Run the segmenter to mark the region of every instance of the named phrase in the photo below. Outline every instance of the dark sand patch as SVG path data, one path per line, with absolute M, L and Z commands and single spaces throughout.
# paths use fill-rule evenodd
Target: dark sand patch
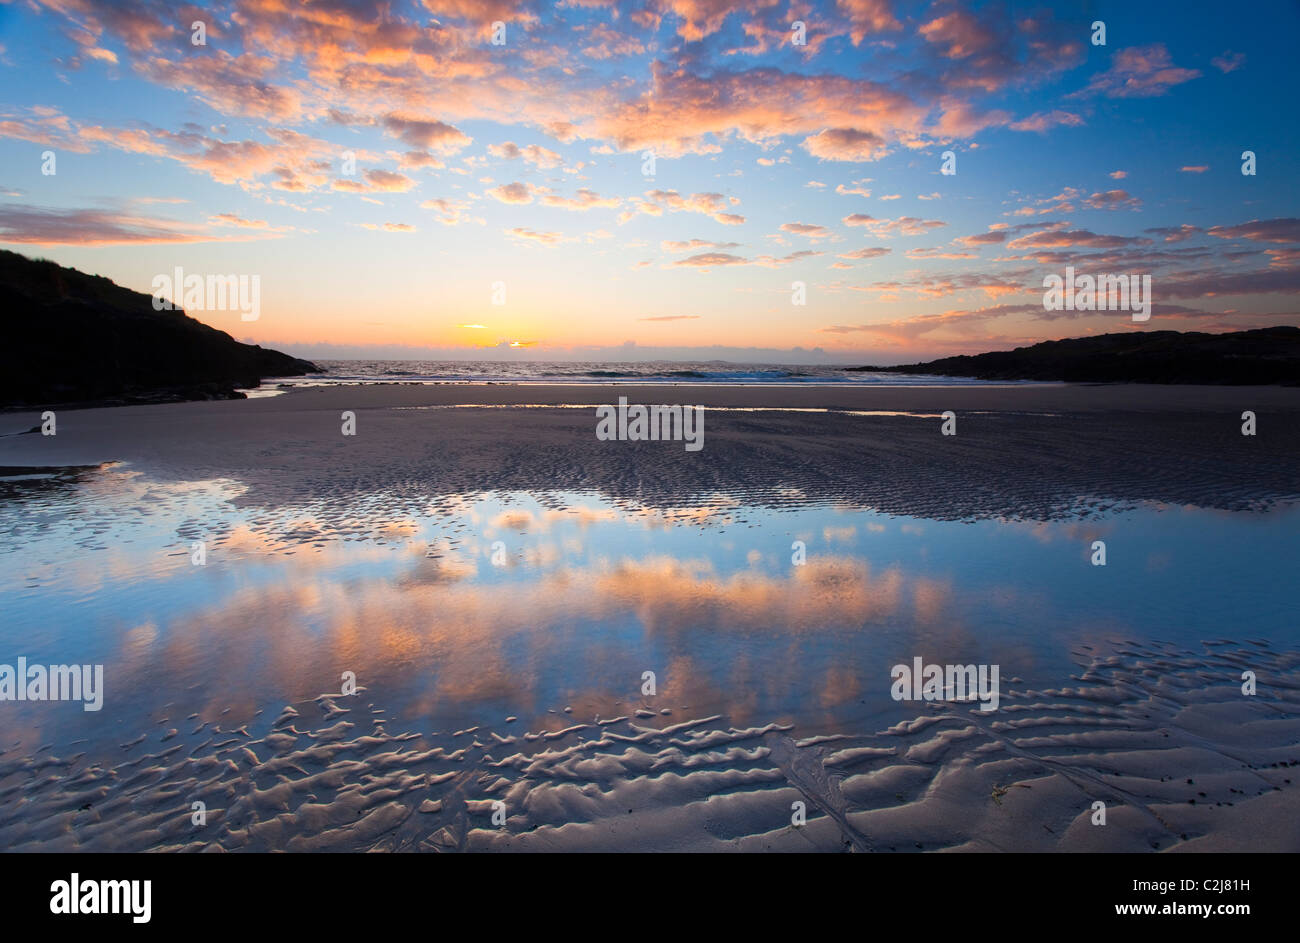
M 119 460 L 164 480 L 236 479 L 250 487 L 240 503 L 272 507 L 309 504 L 336 530 L 346 518 L 366 516 L 377 502 L 386 515 L 428 506 L 438 496 L 495 490 L 598 491 L 612 499 L 666 507 L 701 505 L 722 492 L 765 507 L 833 503 L 936 519 L 999 518 L 1039 520 L 1093 515 L 1147 501 L 1230 510 L 1260 509 L 1300 497 L 1300 390 L 1276 388 L 1126 387 L 1049 387 L 908 389 L 462 386 L 373 386 L 301 390 L 269 399 L 66 412 L 59 415 L 59 435 L 0 438 L 0 465 L 82 465 Z M 958 435 L 942 436 L 938 419 L 795 412 L 711 412 L 706 415 L 704 449 L 695 453 L 674 442 L 603 442 L 596 440 L 594 409 L 410 409 L 461 402 L 615 402 L 620 394 L 642 403 L 697 402 L 730 406 L 832 407 L 845 410 L 957 411 Z M 1259 435 L 1241 436 L 1240 411 L 1257 410 Z M 358 435 L 342 436 L 339 415 L 344 408 L 356 412 Z

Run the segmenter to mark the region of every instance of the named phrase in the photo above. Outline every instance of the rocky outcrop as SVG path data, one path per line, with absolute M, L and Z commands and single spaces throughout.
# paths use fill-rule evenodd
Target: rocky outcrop
M 154 311 L 152 296 L 120 287 L 108 279 L 6 251 L 0 251 L 0 309 L 3 313 L 3 341 L 0 345 L 0 406 L 19 407 L 76 404 L 111 404 L 243 397 L 236 388 L 257 386 L 264 378 L 318 372 L 314 364 L 280 352 L 236 341 L 230 335 L 193 319 L 180 310 Z

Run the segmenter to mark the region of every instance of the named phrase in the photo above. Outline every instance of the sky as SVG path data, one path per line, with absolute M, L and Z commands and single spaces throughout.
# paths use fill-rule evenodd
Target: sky
M 902 363 L 1111 331 L 1232 330 L 1300 323 L 1300 128 L 1295 104 L 1300 3 L 958 3 L 621 0 L 245 0 L 196 6 L 161 0 L 0 0 L 0 245 L 153 293 L 163 273 L 257 277 L 258 319 L 227 309 L 188 312 L 233 336 L 305 356 L 565 360 L 715 359 L 753 362 Z M 1045 309 L 1044 277 L 1077 273 L 1151 275 L 1152 316 Z

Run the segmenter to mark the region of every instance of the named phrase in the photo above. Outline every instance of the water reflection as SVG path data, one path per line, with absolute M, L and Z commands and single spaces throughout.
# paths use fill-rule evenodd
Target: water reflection
M 697 506 L 661 508 L 582 493 L 471 493 L 441 496 L 422 514 L 378 515 L 382 494 L 362 513 L 326 505 L 240 506 L 245 488 L 232 479 L 168 484 L 120 467 L 45 482 L 0 504 L 0 526 L 10 537 L 0 558 L 3 651 L 42 663 L 104 663 L 109 695 L 101 719 L 51 704 L 5 710 L 21 749 L 86 738 L 90 751 L 105 746 L 104 721 L 123 737 L 177 715 L 250 722 L 258 712 L 335 691 L 349 670 L 393 721 L 421 730 L 456 730 L 514 715 L 533 730 L 559 729 L 572 717 L 610 717 L 638 709 L 720 713 L 736 724 L 778 722 L 814 734 L 887 726 L 907 713 L 888 697 L 889 667 L 918 655 L 943 663 L 1000 663 L 1004 678 L 1045 685 L 1069 676 L 1080 644 L 1100 649 L 1126 637 L 1190 644 L 1219 637 L 1289 640 L 1297 608 L 1283 589 L 1300 545 L 1294 509 L 1258 516 L 1154 506 L 1089 522 L 945 522 L 892 516 L 841 506 L 780 510 L 749 505 L 739 495 L 709 494 Z M 1098 538 L 1110 547 L 1108 567 L 1090 566 L 1089 547 Z M 206 542 L 206 566 L 191 565 L 191 541 Z M 640 695 L 645 671 L 656 672 L 657 694 Z

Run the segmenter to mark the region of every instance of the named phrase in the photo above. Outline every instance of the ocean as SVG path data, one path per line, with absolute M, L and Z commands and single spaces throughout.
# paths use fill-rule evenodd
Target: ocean
M 591 384 L 627 383 L 644 384 L 762 384 L 910 386 L 927 385 L 981 385 L 989 381 L 929 375 L 847 370 L 843 365 L 750 364 L 719 361 L 691 362 L 660 361 L 632 362 L 415 361 L 390 360 L 316 360 L 322 371 L 301 377 L 269 379 L 263 387 L 278 388 L 353 383 L 494 383 Z

